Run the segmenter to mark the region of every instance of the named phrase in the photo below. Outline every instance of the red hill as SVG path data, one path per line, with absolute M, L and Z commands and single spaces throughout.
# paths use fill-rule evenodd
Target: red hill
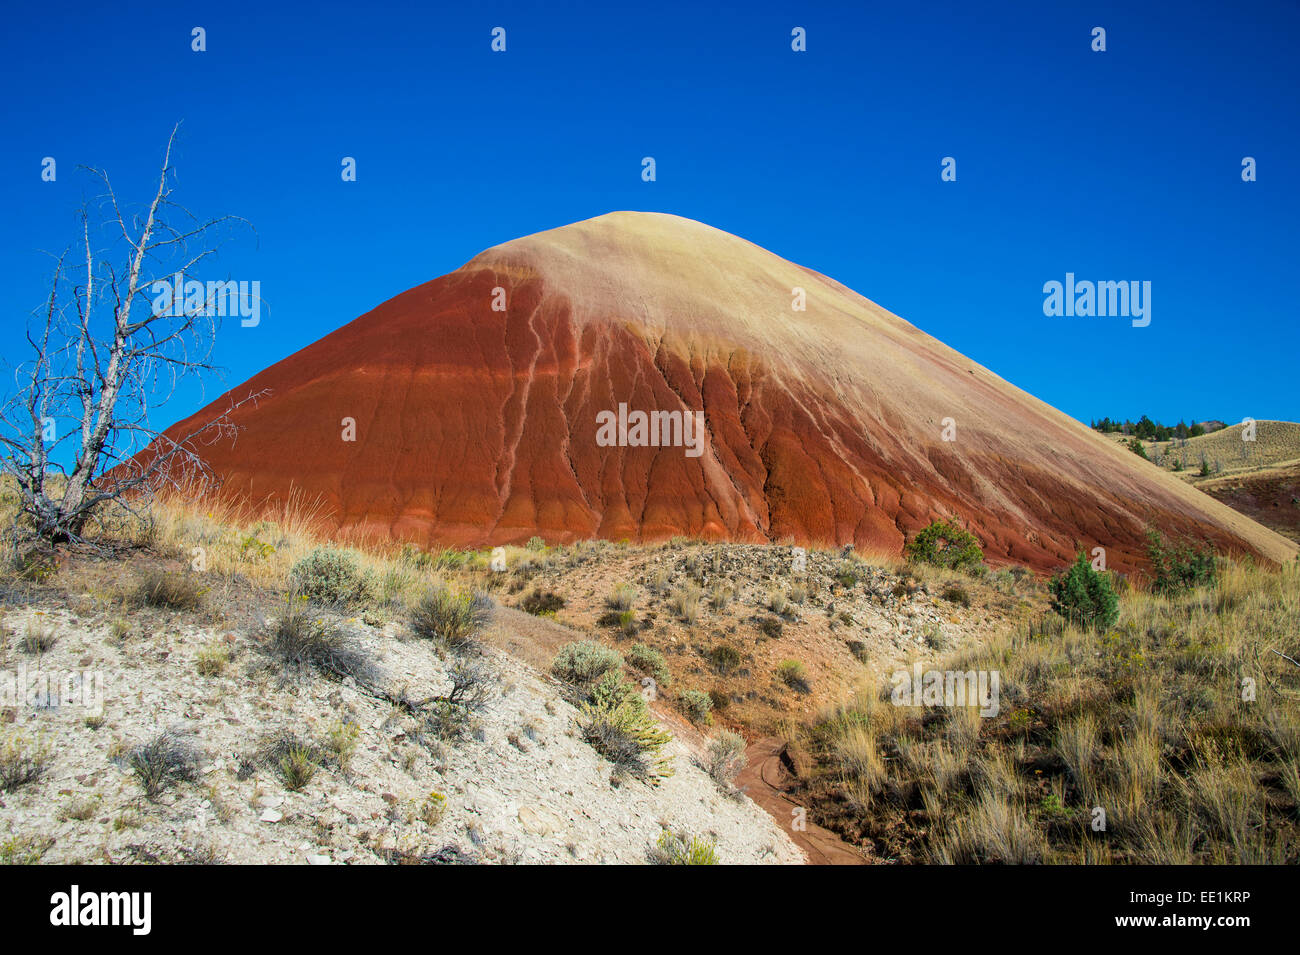
M 1043 569 L 1064 563 L 1076 545 L 1108 547 L 1111 567 L 1133 566 L 1147 525 L 1273 559 L 1289 559 L 1295 545 L 1133 455 L 843 286 L 734 236 L 690 220 L 662 214 L 619 212 L 513 241 L 482 253 L 459 270 L 401 294 L 232 390 L 236 397 L 267 388 L 271 396 L 236 412 L 238 440 L 200 449 L 230 493 L 259 501 L 283 498 L 294 488 L 325 499 L 340 530 L 373 532 L 418 543 L 484 546 L 541 536 L 554 543 L 587 537 L 644 540 L 677 535 L 832 544 L 899 551 L 908 535 L 938 516 L 954 516 L 982 538 L 989 558 Z M 601 446 L 599 414 L 702 411 L 699 454 L 680 446 Z M 806 312 L 791 309 L 794 288 L 806 290 Z M 173 434 L 228 403 L 224 396 Z M 343 441 L 344 419 L 354 419 L 356 441 Z M 943 441 L 944 421 L 951 418 L 957 440 Z M 506 310 L 492 309 L 501 288 Z

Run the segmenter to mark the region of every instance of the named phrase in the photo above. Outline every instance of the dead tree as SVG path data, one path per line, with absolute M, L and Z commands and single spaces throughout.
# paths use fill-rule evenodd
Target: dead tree
M 175 176 L 171 159 L 179 125 L 169 135 L 155 194 L 145 210 L 124 212 L 105 171 L 88 169 L 105 193 L 80 208 L 79 261 L 72 265 L 69 250 L 56 257 L 49 298 L 27 325 L 28 358 L 11 367 L 12 386 L 0 406 L 0 470 L 16 486 L 19 512 L 17 534 L 50 542 L 81 541 L 91 516 L 108 501 L 140 514 L 142 500 L 161 487 L 211 478 L 197 449 L 216 440 L 234 438 L 230 412 L 261 395 L 233 398 L 220 414 L 181 435 L 166 436 L 150 424 L 150 413 L 166 403 L 184 378 L 216 371 L 209 361 L 221 318 L 210 296 L 169 309 L 156 308 L 150 293 L 160 282 L 174 287 L 217 252 L 211 244 L 222 227 L 248 224 L 234 215 L 201 221 L 172 199 Z

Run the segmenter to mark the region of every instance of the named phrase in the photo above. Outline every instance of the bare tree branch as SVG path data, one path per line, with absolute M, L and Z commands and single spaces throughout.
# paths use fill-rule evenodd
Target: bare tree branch
M 173 296 L 183 295 L 182 278 L 215 255 L 211 234 L 226 223 L 248 224 L 234 215 L 202 220 L 172 200 L 172 158 L 180 124 L 168 136 L 155 190 L 142 217 L 125 211 L 105 171 L 89 169 L 106 191 L 79 211 L 85 280 L 75 283 L 68 274 L 66 252 L 56 258 L 48 301 L 25 331 L 30 357 L 13 369 L 13 389 L 0 404 L 0 469 L 15 481 L 26 531 L 47 541 L 80 540 L 93 513 L 108 501 L 130 510 L 159 487 L 210 481 L 210 474 L 198 451 L 203 444 L 236 437 L 231 414 L 266 392 L 235 398 L 218 414 L 179 436 L 160 433 L 149 423 L 150 412 L 166 401 L 185 377 L 214 371 L 210 358 L 220 324 L 220 308 L 210 292 L 198 306 L 156 310 L 148 291 L 161 281 L 173 285 Z M 100 252 L 95 246 L 96 226 L 110 231 L 110 249 Z

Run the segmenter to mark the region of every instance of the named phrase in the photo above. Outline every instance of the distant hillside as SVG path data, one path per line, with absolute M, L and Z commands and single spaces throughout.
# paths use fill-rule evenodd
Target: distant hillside
M 1142 442 L 1148 458 L 1160 467 L 1172 472 L 1213 498 L 1290 539 L 1300 542 L 1300 423 L 1281 421 L 1257 421 L 1253 441 L 1243 439 L 1244 425 L 1236 424 L 1195 438 Z M 1113 441 L 1127 445 L 1132 439 L 1121 434 L 1108 434 Z
M 1176 472 L 1193 483 L 1209 478 L 1300 463 L 1300 423 L 1264 420 L 1255 422 L 1254 440 L 1244 440 L 1245 427 L 1239 423 L 1196 437 L 1163 441 L 1142 441 L 1150 461 L 1170 471 Z M 1106 436 L 1119 443 L 1127 445 L 1132 439 L 1118 432 Z M 1208 467 L 1209 475 L 1201 475 L 1202 463 Z

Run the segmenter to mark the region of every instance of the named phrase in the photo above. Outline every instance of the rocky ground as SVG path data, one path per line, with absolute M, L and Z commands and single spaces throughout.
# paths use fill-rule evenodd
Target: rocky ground
M 901 667 L 979 645 L 1018 619 L 1041 611 L 1045 605 L 1041 585 L 1021 568 L 987 570 L 979 576 L 857 558 L 851 551 L 806 551 L 797 565 L 794 547 L 712 543 L 669 543 L 647 547 L 625 547 L 599 541 L 585 546 L 514 557 L 504 573 L 469 572 L 464 585 L 490 587 L 503 605 L 523 609 L 532 594 L 555 594 L 565 604 L 534 624 L 519 619 L 500 637 L 502 647 L 543 667 L 556 646 L 581 632 L 624 651 L 637 642 L 662 652 L 674 678 L 663 694 L 666 704 L 690 688 L 712 694 L 715 720 L 759 736 L 778 731 L 784 720 L 808 718 Z M 607 600 L 620 584 L 633 588 L 631 627 L 614 623 Z M 801 663 L 807 675 L 794 687 L 781 679 L 779 666 L 788 659 Z
M 104 678 L 103 709 L 69 700 L 2 700 L 0 745 L 42 754 L 47 765 L 36 779 L 0 793 L 0 852 L 7 860 L 61 863 L 186 862 L 353 864 L 384 862 L 644 862 L 664 827 L 713 840 L 722 863 L 800 863 L 804 857 L 769 816 L 743 796 L 725 794 L 695 762 L 701 740 L 680 734 L 670 746 L 676 773 L 655 786 L 633 778 L 615 778 L 610 764 L 579 737 L 573 709 L 550 678 L 500 650 L 488 648 L 482 660 L 492 672 L 490 697 L 461 738 L 421 739 L 413 716 L 356 684 L 311 673 L 289 678 L 263 652 L 267 624 L 281 608 L 242 605 L 220 594 L 225 610 L 192 612 L 127 607 L 111 578 L 131 566 L 89 574 L 86 593 L 59 600 L 46 589 L 7 592 L 0 669 L 5 676 L 99 672 Z M 449 662 L 393 621 L 379 627 L 352 619 L 341 624 L 381 672 L 381 683 L 418 697 L 445 692 Z M 175 781 L 150 800 L 132 764 L 132 753 L 164 732 L 195 759 L 193 779 Z M 290 789 L 272 746 L 291 738 L 325 753 L 354 726 L 357 744 L 346 769 L 330 756 L 298 791 Z

